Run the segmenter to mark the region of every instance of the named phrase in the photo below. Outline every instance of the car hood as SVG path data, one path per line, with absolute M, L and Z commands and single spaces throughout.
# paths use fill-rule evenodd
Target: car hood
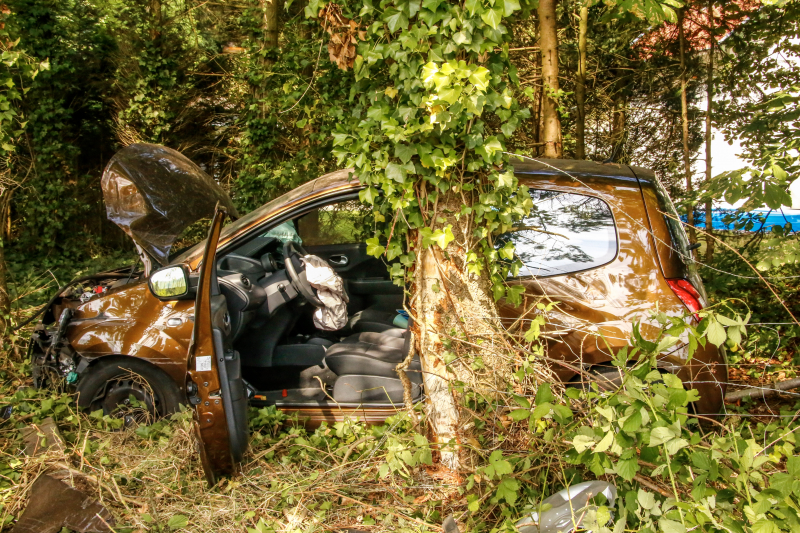
M 213 215 L 217 203 L 226 208 L 232 217 L 238 216 L 230 198 L 218 183 L 193 162 L 177 151 L 160 145 L 137 143 L 123 148 L 112 157 L 104 171 L 101 182 L 108 218 L 129 235 L 140 249 L 148 254 L 162 265 L 166 265 L 171 247 L 182 231 L 196 221 Z

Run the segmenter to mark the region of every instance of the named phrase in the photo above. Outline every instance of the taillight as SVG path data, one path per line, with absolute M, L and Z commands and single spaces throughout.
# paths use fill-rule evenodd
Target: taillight
M 697 290 L 685 279 L 667 279 L 666 281 L 672 290 L 688 309 L 694 314 L 695 317 L 699 322 L 700 318 L 697 312 L 703 308 L 702 304 L 700 302 L 700 296 Z

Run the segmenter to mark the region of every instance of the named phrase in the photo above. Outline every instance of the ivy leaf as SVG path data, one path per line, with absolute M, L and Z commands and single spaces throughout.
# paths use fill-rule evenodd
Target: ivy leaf
M 498 175 L 498 187 L 505 187 L 512 188 L 514 185 L 514 175 L 513 171 L 508 171 Z
M 365 240 L 367 247 L 366 251 L 368 255 L 375 257 L 380 257 L 384 252 L 386 248 L 379 244 L 378 236 Z
M 393 10 L 387 10 L 383 18 L 387 24 L 388 28 L 391 33 L 395 33 L 399 28 L 404 28 L 408 26 L 408 18 L 404 12 L 391 9 Z
M 481 19 L 493 29 L 497 29 L 500 22 L 502 18 L 502 12 L 498 9 L 490 9 L 481 14 Z
M 412 146 L 401 144 L 397 144 L 395 147 L 395 156 L 399 158 L 403 163 L 408 163 L 415 154 L 416 156 L 417 150 Z
M 362 203 L 366 203 L 372 205 L 375 199 L 378 195 L 378 191 L 373 187 L 369 187 L 364 189 L 359 192 L 359 198 Z
M 503 5 L 503 13 L 505 17 L 512 15 L 516 11 L 522 9 L 518 0 L 504 0 Z
M 386 177 L 391 180 L 401 183 L 405 181 L 406 172 L 404 168 L 397 164 L 393 163 L 389 163 L 386 168 Z
M 466 0 L 465 4 L 465 8 L 470 12 L 470 15 L 474 15 L 479 6 L 481 6 L 481 0 Z

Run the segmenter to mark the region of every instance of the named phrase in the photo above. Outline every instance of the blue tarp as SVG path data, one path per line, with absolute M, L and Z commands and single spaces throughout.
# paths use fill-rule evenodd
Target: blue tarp
M 791 224 L 792 231 L 800 231 L 800 211 L 796 210 L 750 211 L 752 212 L 741 213 L 735 209 L 713 209 L 712 214 L 713 228 L 719 230 L 737 230 L 736 225 L 740 226 L 739 231 L 758 231 L 762 228 L 768 232 L 775 225 L 784 227 L 787 223 Z M 695 226 L 705 227 L 705 211 L 696 211 L 694 215 Z M 682 222 L 687 222 L 688 218 L 685 214 L 681 216 Z M 752 221 L 752 228 L 748 228 L 747 221 Z

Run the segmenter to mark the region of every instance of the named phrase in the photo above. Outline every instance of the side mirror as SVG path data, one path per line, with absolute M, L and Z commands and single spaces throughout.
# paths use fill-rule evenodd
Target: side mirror
M 149 277 L 149 286 L 150 290 L 155 297 L 164 300 L 176 300 L 188 295 L 189 291 L 189 277 L 186 268 L 182 265 L 175 265 L 166 267 L 156 271 Z

